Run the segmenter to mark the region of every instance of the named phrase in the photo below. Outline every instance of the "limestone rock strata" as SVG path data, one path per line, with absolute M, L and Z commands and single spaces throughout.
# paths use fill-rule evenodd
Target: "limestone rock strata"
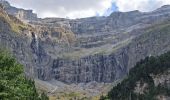
M 14 7 L 9 4 L 10 3 L 4 0 L 0 0 L 0 4 L 2 4 L 3 5 L 5 10 L 8 14 L 13 15 L 22 20 L 25 21 L 37 20 L 37 14 L 33 13 L 33 11 L 31 10 L 26 10 L 19 8 Z
M 44 80 L 49 80 L 56 79 L 56 80 L 71 84 L 72 83 L 85 83 L 94 81 L 99 82 L 105 82 L 110 83 L 122 78 L 128 73 L 129 69 L 133 67 L 135 63 L 144 58 L 151 55 L 154 56 L 159 55 L 170 50 L 170 31 L 169 26 L 170 6 L 164 6 L 152 12 L 148 12 L 146 13 L 137 11 L 127 12 L 113 12 L 110 16 L 106 17 L 95 17 L 79 19 L 72 20 L 72 19 L 57 18 L 53 18 L 37 19 L 35 15 L 31 11 L 27 11 L 28 15 L 19 10 L 15 8 L 8 8 L 10 4 L 4 4 L 6 12 L 13 15 L 17 17 L 20 12 L 22 16 L 18 19 L 27 19 L 31 25 L 29 28 L 25 26 L 14 21 L 14 23 L 20 31 L 13 31 L 17 29 L 15 27 L 11 28 L 10 21 L 7 21 L 7 19 L 0 19 L 0 43 L 2 47 L 7 48 L 13 52 L 13 53 L 21 63 L 25 65 L 25 73 L 30 76 Z M 20 26 L 25 27 L 20 30 Z

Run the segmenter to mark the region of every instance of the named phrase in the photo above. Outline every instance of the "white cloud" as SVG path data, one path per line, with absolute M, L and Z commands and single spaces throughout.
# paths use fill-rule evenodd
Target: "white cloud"
M 118 9 L 118 10 L 123 12 L 137 10 L 145 12 L 154 10 L 164 5 L 170 4 L 170 0 L 115 0 L 115 4 L 117 5 Z
M 112 6 L 112 0 L 8 0 L 9 2 L 18 7 L 25 8 L 33 9 L 38 15 L 40 17 L 61 17 L 78 18 L 94 16 L 97 14 L 102 15 Z
M 72 18 L 78 18 L 89 17 L 97 15 L 101 15 L 107 14 L 108 10 L 110 14 L 111 11 L 112 13 L 112 9 L 108 9 L 111 8 L 113 1 L 117 7 L 119 11 L 125 12 L 129 11 L 138 10 L 145 12 L 155 10 L 155 9 L 160 7 L 163 5 L 165 5 L 170 4 L 170 0 L 6 0 L 8 1 L 13 5 L 19 7 L 28 9 L 32 9 L 37 13 L 39 17 L 58 17 L 67 18 L 65 17 Z

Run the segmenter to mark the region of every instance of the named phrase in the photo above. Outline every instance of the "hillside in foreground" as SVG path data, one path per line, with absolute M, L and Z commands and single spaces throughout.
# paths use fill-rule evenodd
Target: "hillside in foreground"
M 161 55 L 162 56 L 152 57 L 148 57 L 143 60 L 142 60 L 136 64 L 136 66 L 130 70 L 129 75 L 120 83 L 115 87 L 108 93 L 107 97 L 101 97 L 101 100 L 169 100 L 170 98 L 170 52 L 166 53 Z
M 25 77 L 25 75 L 23 73 L 23 66 L 16 61 L 13 57 L 7 54 L 7 52 L 1 51 L 0 52 L 0 100 L 48 100 L 48 98 L 43 92 L 40 96 L 38 93 L 34 84 L 34 81 L 31 80 Z

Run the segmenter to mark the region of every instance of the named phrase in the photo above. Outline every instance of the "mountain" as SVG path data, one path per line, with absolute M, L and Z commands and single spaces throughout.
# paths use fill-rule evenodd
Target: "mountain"
M 157 56 L 162 54 L 170 50 L 170 32 L 169 28 L 170 24 L 170 6 L 166 5 L 154 11 L 150 12 L 130 11 L 132 12 L 113 12 L 110 16 L 106 17 L 94 17 L 78 19 L 50 18 L 43 18 L 45 19 L 37 18 L 32 12 L 28 14 L 30 11 L 17 8 L 10 6 L 8 2 L 4 1 L 1 1 L 3 6 L 5 6 L 1 9 L 0 20 L 0 44 L 2 48 L 6 48 L 10 50 L 21 64 L 25 65 L 25 74 L 30 77 L 37 79 L 40 84 L 49 88 L 56 91 L 55 86 L 64 91 L 66 86 L 66 89 L 72 91 L 76 91 L 80 89 L 82 91 L 86 91 L 86 94 L 93 96 L 101 93 L 101 87 L 115 82 L 124 78 L 128 73 L 131 68 L 139 61 L 144 58 L 148 56 Z M 21 9 L 24 17 L 19 17 L 16 13 L 20 12 Z M 15 8 L 15 13 L 10 13 L 14 10 Z M 48 89 L 49 93 L 52 91 Z M 67 88 L 68 86 L 73 88 Z
M 157 41 L 162 42 L 162 40 L 155 38 L 147 43 L 142 41 L 141 44 L 137 44 L 138 40 L 135 39 L 148 31 L 148 28 L 152 26 L 169 20 L 169 10 L 163 10 L 165 8 L 163 7 L 155 11 L 147 13 L 144 13 L 137 11 L 128 12 L 124 13 L 120 12 L 116 12 L 107 17 L 96 17 L 72 20 L 68 19 L 48 18 L 36 21 L 30 23 L 41 29 L 39 35 L 42 34 L 37 41 L 39 44 L 43 51 L 46 56 L 42 57 L 38 53 L 37 55 L 41 65 L 40 71 L 38 77 L 44 80 L 49 80 L 54 78 L 57 80 L 62 81 L 68 83 L 83 83 L 95 81 L 99 82 L 112 82 L 123 77 L 128 71 L 138 61 L 149 55 L 160 54 L 170 49 L 168 47 L 164 48 L 164 44 L 156 46 L 155 45 L 153 40 Z M 66 35 L 62 32 L 58 32 L 57 29 L 62 29 L 62 28 L 66 31 Z M 140 45 L 145 47 L 145 51 L 140 51 L 141 47 L 135 47 Z M 57 40 L 58 43 L 54 43 L 53 40 Z M 47 70 L 43 66 L 48 66 Z M 169 43 L 168 39 L 165 43 Z M 152 45 L 147 48 L 147 45 Z M 162 51 L 158 48 L 163 48 Z M 160 13 L 162 10 L 165 12 Z M 51 43 L 47 42 L 51 40 Z
M 14 7 L 9 4 L 10 3 L 4 0 L 0 0 L 0 4 L 2 4 L 5 10 L 8 14 L 13 15 L 20 19 L 20 20 L 27 21 L 33 20 L 37 20 L 37 14 L 33 13 L 33 11 L 31 10 L 26 10 Z
M 108 97 L 103 97 L 100 99 L 107 100 L 148 100 L 169 100 L 170 98 L 170 61 L 169 63 L 170 57 L 170 52 L 168 52 L 159 56 L 153 57 L 148 57 L 142 60 L 135 65 L 135 67 L 130 70 L 129 75 L 120 83 L 116 85 L 118 86 L 113 87 L 113 89 L 108 93 Z

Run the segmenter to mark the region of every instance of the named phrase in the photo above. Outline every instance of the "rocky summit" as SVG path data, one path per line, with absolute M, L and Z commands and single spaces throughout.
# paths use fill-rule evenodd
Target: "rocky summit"
M 33 13 L 33 11 L 31 10 L 25 10 L 21 8 L 17 8 L 10 5 L 10 3 L 4 0 L 0 0 L 0 4 L 2 4 L 4 8 L 4 10 L 8 12 L 8 14 L 12 15 L 18 18 L 23 21 L 37 20 L 37 14 Z
M 35 78 L 39 84 L 44 82 L 45 86 L 50 87 L 59 85 L 61 88 L 63 84 L 74 87 L 77 87 L 72 84 L 75 84 L 81 88 L 83 87 L 82 84 L 97 84 L 99 85 L 112 83 L 122 79 L 126 76 L 131 68 L 139 61 L 144 58 L 148 56 L 156 56 L 164 53 L 170 50 L 170 27 L 170 6 L 168 5 L 163 6 L 160 8 L 151 12 L 142 12 L 138 11 L 124 12 L 113 12 L 110 16 L 104 17 L 95 17 L 76 19 L 54 18 L 37 18 L 37 15 L 32 12 L 32 10 L 26 10 L 14 7 L 11 6 L 7 1 L 1 0 L 0 2 L 3 7 L 1 7 L 0 18 L 0 43 L 1 47 L 6 48 L 10 51 L 16 56 L 17 60 L 25 66 L 25 73 L 27 76 Z

